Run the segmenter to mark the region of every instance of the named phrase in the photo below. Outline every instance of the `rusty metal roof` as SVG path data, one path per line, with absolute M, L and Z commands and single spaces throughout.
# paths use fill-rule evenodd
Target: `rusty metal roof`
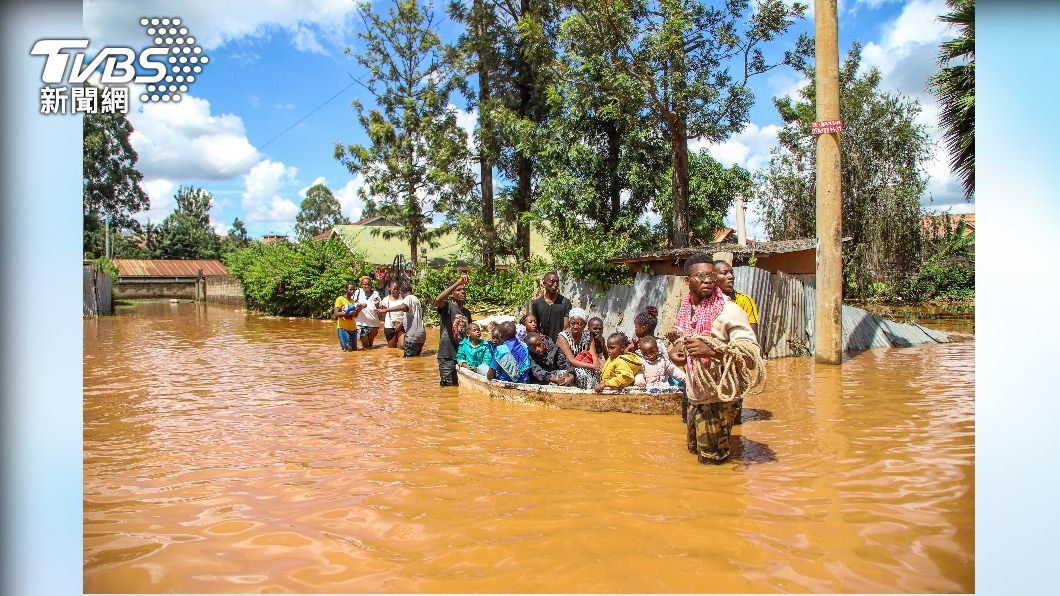
M 698 253 L 730 252 L 741 254 L 768 254 L 797 252 L 805 250 L 816 250 L 817 239 L 813 238 L 760 242 L 748 241 L 748 245 L 741 245 L 733 243 L 713 243 L 697 246 L 651 251 L 618 256 L 607 261 L 614 264 L 632 262 L 650 261 L 670 258 L 679 259 L 684 259 Z
M 172 277 L 197 276 L 200 270 L 206 276 L 227 276 L 231 274 L 219 260 L 159 260 L 137 259 L 115 259 L 114 262 L 118 268 L 120 277 Z

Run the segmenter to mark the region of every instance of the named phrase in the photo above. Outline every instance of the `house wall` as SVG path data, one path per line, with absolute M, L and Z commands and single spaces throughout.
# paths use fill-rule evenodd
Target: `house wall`
M 757 258 L 756 267 L 775 273 L 780 272 L 791 274 L 816 274 L 816 249 L 808 249 L 802 251 L 787 253 L 772 254 L 767 256 L 761 256 Z
M 237 280 L 230 276 L 207 276 L 205 286 L 206 302 L 237 305 L 242 305 L 244 299 L 242 289 Z
M 118 299 L 149 299 L 174 298 L 197 299 L 197 280 L 193 278 L 163 278 L 159 279 L 143 278 L 120 278 L 113 288 L 113 298 Z
M 793 275 L 806 274 L 815 274 L 816 268 L 816 249 L 807 249 L 798 252 L 782 253 L 776 253 L 765 255 L 756 255 L 757 260 L 756 267 L 772 273 L 782 272 Z M 650 271 L 656 275 L 684 275 L 683 264 L 675 264 L 673 258 L 671 258 L 625 264 L 634 273 L 642 272 L 645 265 L 650 266 Z M 721 258 L 731 262 L 734 253 L 726 252 L 717 252 L 712 255 L 716 259 Z M 736 257 L 738 267 L 745 262 L 747 255 L 739 253 Z

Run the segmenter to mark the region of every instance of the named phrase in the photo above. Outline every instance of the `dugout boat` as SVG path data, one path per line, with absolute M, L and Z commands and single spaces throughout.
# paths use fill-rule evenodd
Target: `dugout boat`
M 458 367 L 460 389 L 488 395 L 492 398 L 519 403 L 537 404 L 552 408 L 571 409 L 599 412 L 624 412 L 640 414 L 663 415 L 680 414 L 682 390 L 678 389 L 660 391 L 656 390 L 649 391 L 637 388 L 607 389 L 600 393 L 574 387 L 567 387 L 516 383 L 489 379 L 468 368 Z

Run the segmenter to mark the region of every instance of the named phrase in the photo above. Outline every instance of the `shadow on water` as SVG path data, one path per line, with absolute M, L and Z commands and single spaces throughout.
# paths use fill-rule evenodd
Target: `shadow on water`
M 772 412 L 767 410 L 744 407 L 743 406 L 740 419 L 742 423 L 762 421 L 767 421 L 773 418 Z
M 735 465 L 736 469 L 741 469 L 754 464 L 772 463 L 777 461 L 776 454 L 768 445 L 749 439 L 741 435 L 738 437 L 733 437 L 740 439 L 732 446 L 730 459 Z M 745 417 L 747 412 L 745 408 Z

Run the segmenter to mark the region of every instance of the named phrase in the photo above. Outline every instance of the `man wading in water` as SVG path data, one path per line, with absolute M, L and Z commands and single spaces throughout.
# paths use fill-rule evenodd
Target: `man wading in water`
M 687 356 L 687 393 L 690 406 L 687 417 L 688 448 L 702 463 L 721 464 L 729 458 L 731 429 L 736 415 L 736 401 L 764 380 L 764 369 L 757 340 L 744 311 L 725 297 L 715 283 L 712 258 L 704 252 L 688 258 L 684 266 L 689 293 L 681 303 L 673 330 L 666 335 L 675 345 L 669 356 L 675 364 L 681 365 Z
M 458 386 L 456 355 L 458 346 L 462 337 L 458 337 L 458 331 L 454 326 L 458 316 L 463 316 L 466 322 L 472 322 L 471 312 L 465 307 L 466 301 L 466 292 L 465 287 L 469 282 L 469 275 L 465 272 L 449 287 L 441 292 L 434 303 L 440 318 L 440 337 L 437 357 L 439 365 L 440 386 Z

